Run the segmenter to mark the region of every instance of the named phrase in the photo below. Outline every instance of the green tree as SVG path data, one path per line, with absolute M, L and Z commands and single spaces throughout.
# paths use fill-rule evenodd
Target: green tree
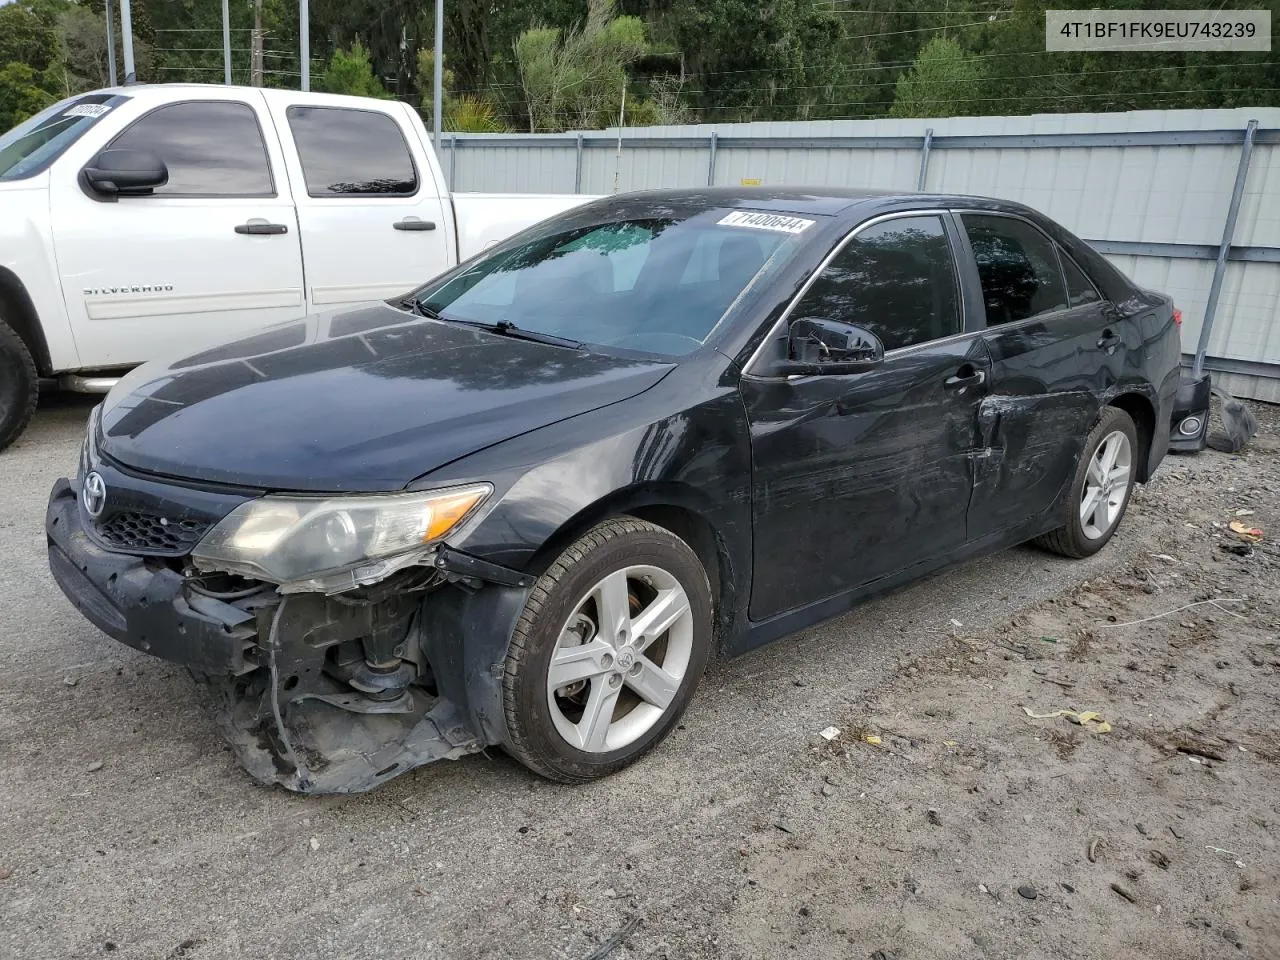
M 522 32 L 513 45 L 531 132 L 604 126 L 617 117 L 627 81 L 626 68 L 643 56 L 647 49 L 645 26 L 637 17 L 616 17 L 614 0 L 589 0 L 587 19 L 581 24 L 565 31 L 552 27 L 537 26 Z
M 380 79 L 374 74 L 368 50 L 358 41 L 354 41 L 348 49 L 339 49 L 334 52 L 327 68 L 317 84 L 317 88 L 332 93 L 381 98 L 390 98 Z
M 908 72 L 897 81 L 894 101 L 889 115 L 897 117 L 944 117 L 979 113 L 972 101 L 981 94 L 978 82 L 981 78 L 978 69 L 955 40 L 937 36 L 925 45 Z
M 37 73 L 25 64 L 12 62 L 0 67 L 0 132 L 15 126 L 54 102 L 55 96 L 40 86 Z

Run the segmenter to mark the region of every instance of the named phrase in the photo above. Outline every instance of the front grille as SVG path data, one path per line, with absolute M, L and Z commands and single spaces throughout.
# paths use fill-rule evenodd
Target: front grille
M 183 556 L 191 550 L 211 526 L 208 522 L 192 520 L 174 520 L 139 512 L 118 512 L 96 525 L 96 532 L 107 545 L 118 549 L 130 551 L 143 551 L 158 555 Z

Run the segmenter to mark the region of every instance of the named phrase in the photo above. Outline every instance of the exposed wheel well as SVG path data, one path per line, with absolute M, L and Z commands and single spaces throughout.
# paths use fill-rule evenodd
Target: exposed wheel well
M 17 276 L 5 268 L 0 268 L 0 318 L 10 326 L 26 345 L 36 363 L 40 375 L 48 375 L 52 369 L 50 354 L 33 304 L 24 286 Z
M 1137 480 L 1145 483 L 1149 478 L 1149 460 L 1155 428 L 1156 416 L 1155 410 L 1148 398 L 1138 393 L 1124 393 L 1109 401 L 1108 405 L 1122 410 L 1130 416 L 1136 425 L 1139 448 L 1137 460 Z
M 565 548 L 592 527 L 610 517 L 626 515 L 649 522 L 668 530 L 689 544 L 703 565 L 709 581 L 715 612 L 717 643 L 727 636 L 735 608 L 734 577 L 730 574 L 727 549 L 711 524 L 695 511 L 683 506 L 649 500 L 643 493 L 598 504 L 580 514 L 567 524 L 541 548 L 528 568 L 530 573 L 541 574 Z

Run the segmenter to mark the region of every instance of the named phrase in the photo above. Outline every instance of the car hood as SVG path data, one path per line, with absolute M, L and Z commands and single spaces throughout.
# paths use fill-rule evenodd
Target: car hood
M 175 361 L 155 361 L 130 372 L 104 402 L 97 443 L 102 453 L 126 467 L 167 476 L 264 489 L 324 492 L 394 490 L 449 462 L 518 435 L 634 396 L 657 384 L 675 365 L 646 359 L 631 359 L 512 339 L 465 325 L 415 318 L 383 303 L 268 328 L 259 334 Z

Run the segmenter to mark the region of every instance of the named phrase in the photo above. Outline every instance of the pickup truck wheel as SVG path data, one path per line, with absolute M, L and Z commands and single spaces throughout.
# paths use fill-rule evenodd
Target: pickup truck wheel
M 1134 480 L 1135 454 L 1139 448 L 1135 424 L 1127 413 L 1115 407 L 1105 407 L 1085 442 L 1076 474 L 1064 504 L 1065 522 L 1061 527 L 1039 538 L 1036 543 L 1048 550 L 1070 558 L 1082 558 L 1097 553 L 1115 534 L 1127 508 Z
M 38 397 L 38 372 L 28 347 L 12 328 L 0 318 L 0 452 L 10 445 L 22 432 L 30 420 L 36 408 Z
M 605 776 L 637 760 L 661 740 L 684 712 L 712 650 L 712 603 L 707 574 L 692 548 L 662 527 L 624 516 L 601 523 L 566 549 L 536 583 L 511 640 L 502 680 L 508 734 L 506 750 L 535 772 L 561 782 L 581 782 Z

